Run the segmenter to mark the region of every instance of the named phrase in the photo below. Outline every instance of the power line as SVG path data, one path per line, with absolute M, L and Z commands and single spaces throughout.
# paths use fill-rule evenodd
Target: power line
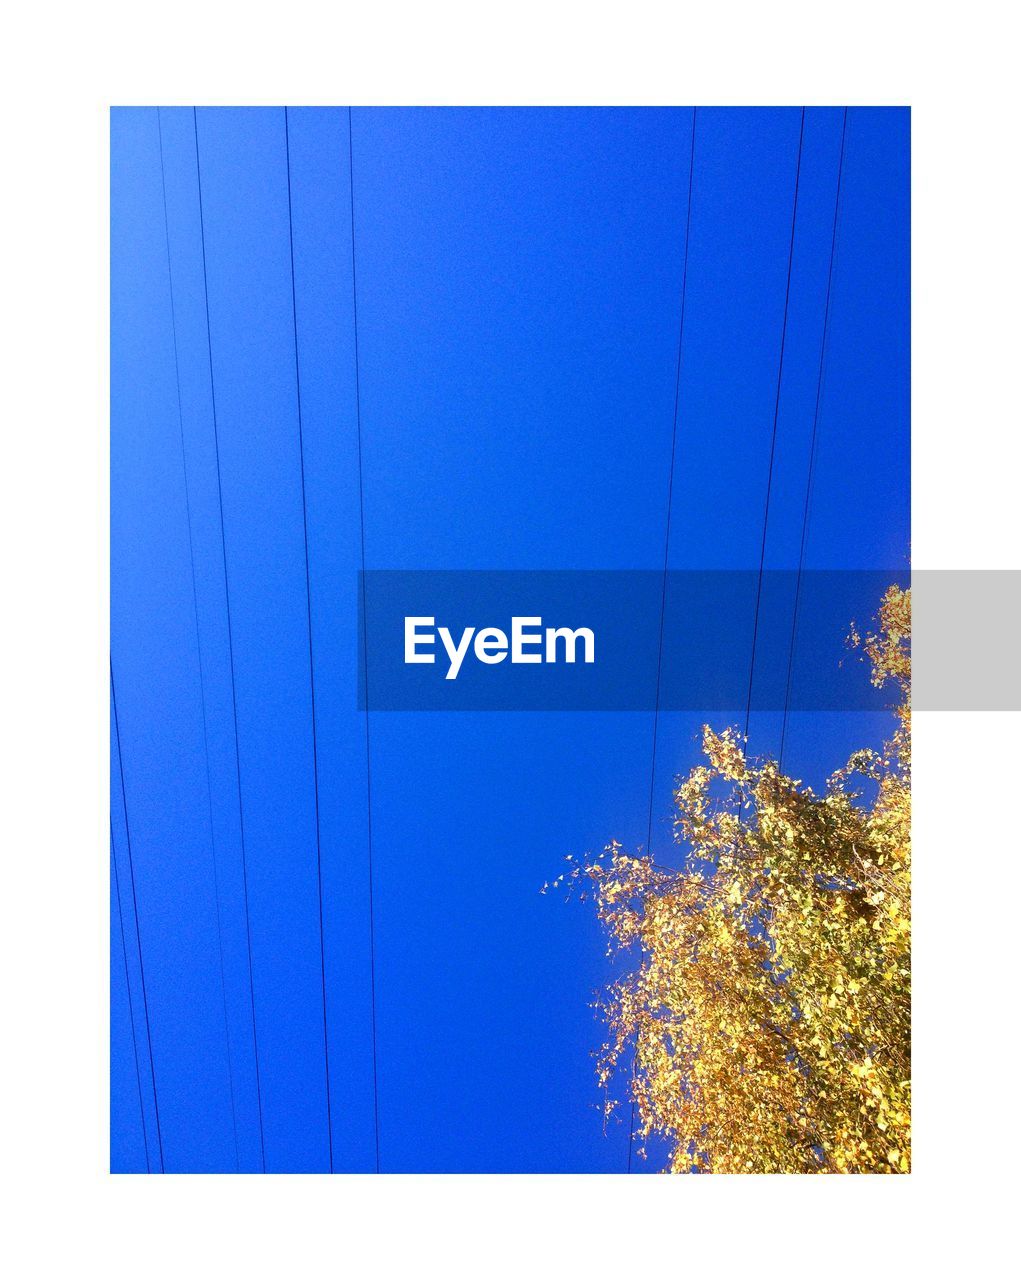
M 243 801 L 240 759 L 236 685 L 227 554 L 226 550 L 221 471 L 212 350 L 199 140 L 197 125 L 197 110 L 193 107 L 193 123 L 195 142 L 201 250 L 210 388 L 222 556 L 223 560 L 226 615 L 230 664 L 234 738 L 244 905 L 250 998 L 259 1123 L 261 1163 L 262 1172 L 266 1172 L 265 1144 L 253 971 Z
M 111 701 L 114 718 L 115 736 L 128 861 L 130 886 L 138 954 L 140 979 L 146 1036 L 149 1057 L 159 1155 L 160 1173 L 165 1172 L 163 1144 L 157 1093 L 147 990 L 145 978 L 133 858 L 124 774 L 121 738 L 113 669 L 111 657 L 110 668 Z
M 791 221 L 782 330 L 775 398 L 764 513 L 749 674 L 747 705 L 744 733 L 745 744 L 749 736 L 755 657 L 756 652 L 772 482 L 788 320 L 796 223 L 804 134 L 806 109 L 802 106 L 794 194 Z
M 111 858 L 117 904 L 117 910 L 124 968 L 135 1072 L 147 1173 L 151 1173 L 151 1165 L 149 1155 L 147 1128 L 143 1098 L 137 1039 L 124 925 L 119 875 L 116 853 L 116 845 L 111 814 L 110 822 Z
M 184 485 L 193 607 L 199 674 L 199 683 L 205 762 L 206 785 L 215 901 L 220 975 L 230 1099 L 236 1170 L 240 1173 L 240 1158 L 236 1112 L 235 1087 L 227 1003 L 221 903 L 217 860 L 204 673 L 197 590 L 190 496 L 183 416 L 178 343 L 174 297 L 174 285 L 170 244 L 163 138 L 160 111 L 157 106 L 156 113 L 158 130 L 164 219 L 173 342 L 177 406 Z
M 318 901 L 323 1032 L 326 1085 L 326 1106 L 330 1173 L 334 1172 L 326 980 L 320 811 L 316 708 L 307 511 L 298 335 L 296 304 L 291 176 L 288 109 L 285 105 L 284 112 L 287 179 L 291 291 L 298 429 L 303 522 L 310 692 L 311 699 L 312 739 L 315 810 Z
M 675 393 L 673 410 L 671 448 L 667 493 L 664 549 L 658 643 L 656 689 L 653 728 L 647 843 L 646 850 L 651 856 L 654 793 L 661 683 L 672 508 L 672 499 L 675 465 L 683 339 L 686 303 L 686 290 L 688 266 L 697 108 L 692 113 L 691 141 L 680 306 L 680 313 L 675 375 Z
M 672 422 L 671 449 L 667 491 L 664 548 L 658 646 L 655 706 L 653 723 L 646 853 L 651 858 L 651 846 L 660 702 L 661 680 L 672 508 L 682 356 L 690 234 L 697 107 L 692 108 L 692 119 L 686 216 L 675 378 L 675 392 Z M 627 1172 L 632 1172 L 635 1116 L 635 1103 L 633 1087 L 636 1072 L 637 1041 L 635 1055 L 632 1061 L 632 1093 Z
M 807 476 L 795 597 L 790 638 L 784 707 L 778 763 L 778 768 L 782 769 L 788 722 L 797 627 L 799 612 L 803 571 L 807 540 L 811 497 L 813 486 L 817 439 L 829 326 L 830 308 L 845 150 L 848 110 L 845 106 L 843 116 L 829 260 L 820 355 Z
M 358 466 L 361 572 L 362 658 L 364 666 L 367 827 L 368 889 L 370 952 L 370 981 L 375 1152 L 375 1171 L 380 1173 L 379 1111 L 378 1095 L 375 948 L 373 890 L 374 886 L 373 865 L 371 774 L 371 757 L 365 581 L 366 556 L 363 462 L 360 395 L 360 365 L 358 323 L 357 291 L 352 107 L 348 107 L 349 143 L 349 169 L 353 322 Z

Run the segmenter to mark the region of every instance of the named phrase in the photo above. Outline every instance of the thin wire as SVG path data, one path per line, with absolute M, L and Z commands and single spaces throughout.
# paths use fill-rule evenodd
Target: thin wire
M 379 1115 L 378 1094 L 375 960 L 375 938 L 374 934 L 371 761 L 366 608 L 365 603 L 365 577 L 366 555 L 363 466 L 360 393 L 360 371 L 357 292 L 352 107 L 348 107 L 349 141 L 349 168 L 353 318 L 360 525 L 362 648 L 365 684 L 365 723 L 368 881 L 370 952 L 370 976 L 375 1153 L 375 1170 L 380 1173 Z
M 796 222 L 805 122 L 806 109 L 802 106 L 788 257 L 782 333 L 778 369 L 765 503 L 750 664 L 744 738 L 747 744 L 749 733 L 754 671 L 765 557 L 773 471 L 789 309 Z
M 130 885 L 137 945 L 146 1037 L 149 1057 L 159 1155 L 160 1173 L 165 1172 L 162 1136 L 155 1073 L 149 1010 L 142 949 L 132 847 L 128 814 L 120 731 L 113 669 L 111 657 L 110 666 L 111 700 L 114 719 L 115 735 L 128 860 Z
M 197 121 L 197 110 L 193 107 L 193 122 L 195 141 L 204 297 L 211 401 L 219 512 L 230 667 L 240 838 L 248 968 L 259 1123 L 261 1163 L 262 1172 L 266 1171 L 265 1144 L 253 971 L 243 800 L 241 778 L 236 687 L 227 554 L 226 550 L 221 471 L 212 352 L 200 155 Z
M 658 643 L 657 672 L 652 744 L 652 762 L 649 791 L 647 852 L 651 854 L 654 794 L 664 635 L 672 509 L 672 498 L 675 466 L 684 325 L 685 319 L 690 230 L 697 108 L 693 109 L 682 276 L 678 341 L 677 347 L 670 461 L 666 505 L 665 533 Z
M 784 708 L 778 762 L 778 767 L 782 770 L 788 722 L 794 659 L 804 563 L 806 550 L 811 496 L 813 487 L 817 439 L 829 326 L 831 293 L 833 278 L 844 161 L 848 110 L 844 107 L 833 218 L 821 345 L 803 516 L 795 598 L 790 639 Z
M 311 697 L 312 741 L 315 806 L 317 874 L 324 1053 L 326 1085 L 326 1111 L 330 1173 L 334 1172 L 326 981 L 322 864 L 315 686 L 306 490 L 296 298 L 288 109 L 285 105 L 284 110 L 292 312 L 303 523 L 310 693 Z
M 697 108 L 693 108 L 686 215 L 675 380 L 675 394 L 673 410 L 671 448 L 666 505 L 665 532 L 657 663 L 656 693 L 653 724 L 646 852 L 651 858 L 651 845 L 656 767 L 665 617 L 675 462 L 685 313 L 693 185 Z M 632 1087 L 631 1116 L 629 1134 L 627 1172 L 631 1174 L 634 1141 L 635 1104 Z M 632 1086 L 636 1074 L 637 1046 L 632 1062 Z
M 196 578 L 189 482 L 184 428 L 170 239 L 163 141 L 160 108 L 156 107 L 158 129 L 165 233 L 174 357 L 177 405 L 186 509 L 194 620 L 197 649 L 207 797 L 216 916 L 220 975 L 230 1099 L 236 1170 L 240 1173 L 240 1160 L 236 1110 L 234 1073 L 230 1039 L 222 926 L 222 912 L 217 860 L 204 673 Z
M 134 1013 L 122 907 L 119 874 L 117 865 L 116 846 L 111 814 L 110 823 L 111 851 L 111 860 L 113 868 L 120 936 L 122 947 L 133 1052 L 147 1173 L 151 1173 L 151 1165 L 149 1155 L 147 1126 L 145 1115 Z

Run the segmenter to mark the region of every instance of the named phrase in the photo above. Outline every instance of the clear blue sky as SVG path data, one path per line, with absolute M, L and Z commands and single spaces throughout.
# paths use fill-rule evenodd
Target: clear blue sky
M 112 115 L 112 384 L 111 645 L 117 715 L 112 730 L 112 1169 L 323 1171 L 336 1170 L 374 1170 L 390 1171 L 624 1171 L 627 1126 L 603 1129 L 591 1055 L 602 1035 L 589 1003 L 611 971 L 590 909 L 538 893 L 567 853 L 644 842 L 649 816 L 651 713 L 379 713 L 370 720 L 377 1108 L 374 1104 L 365 723 L 356 698 L 360 534 L 347 109 L 289 112 L 293 288 L 284 110 L 199 109 L 196 122 L 190 109 L 127 109 Z M 662 568 L 693 114 L 691 110 L 355 110 L 352 121 L 366 567 L 380 569 Z M 758 568 L 772 433 L 801 110 L 698 111 L 670 548 L 672 568 Z M 909 114 L 901 109 L 849 111 L 806 567 L 904 569 L 909 549 Z M 844 112 L 811 108 L 806 115 L 767 545 L 767 567 L 797 567 Z M 798 713 L 789 727 L 787 764 L 817 782 L 883 723 L 863 714 Z M 671 777 L 694 762 L 699 716 L 661 716 L 654 793 L 653 850 L 668 845 Z M 308 621 L 313 649 L 331 1125 L 327 1117 Z M 776 749 L 778 716 L 752 717 L 753 747 Z M 295 360 L 296 321 L 305 489 L 303 502 Z

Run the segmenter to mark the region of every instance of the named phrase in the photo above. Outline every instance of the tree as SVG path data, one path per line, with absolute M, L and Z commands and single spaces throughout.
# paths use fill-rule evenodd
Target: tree
M 618 843 L 565 875 L 594 901 L 614 950 L 639 945 L 637 966 L 609 988 L 599 1004 L 609 1032 L 598 1063 L 599 1081 L 608 1090 L 616 1071 L 633 1061 L 630 1089 L 641 1143 L 653 1133 L 668 1141 L 672 1172 L 907 1172 L 910 1162 L 910 593 L 893 586 L 884 595 L 874 634 L 849 637 L 871 662 L 873 685 L 894 684 L 898 694 L 893 735 L 882 751 L 858 750 L 820 794 L 781 772 L 775 761 L 751 759 L 737 730 L 703 729 L 704 762 L 675 786 L 675 837 L 688 851 L 683 872 L 659 867 L 646 855 L 629 856 Z

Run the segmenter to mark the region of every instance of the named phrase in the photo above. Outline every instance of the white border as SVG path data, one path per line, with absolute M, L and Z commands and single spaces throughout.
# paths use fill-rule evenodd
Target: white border
M 786 1276 L 799 1265 L 833 1276 L 904 1273 L 934 1244 L 944 1265 L 998 1273 L 992 1258 L 1006 1237 L 1005 1180 L 1017 1152 L 1017 1114 L 1008 1073 L 1014 918 L 1008 865 L 1017 716 L 919 715 L 916 730 L 916 1172 L 904 1179 L 469 1178 L 109 1178 L 106 1165 L 106 592 L 107 588 L 106 105 L 116 102 L 599 103 L 912 103 L 914 139 L 914 563 L 919 567 L 1018 567 L 1014 377 L 1018 266 L 1013 44 L 985 2 L 944 17 L 938 6 L 864 0 L 850 7 L 802 3 L 685 5 L 564 3 L 372 5 L 372 13 L 333 3 L 256 6 L 186 0 L 173 6 L 57 5 L 8 19 L 4 122 L 6 255 L 15 286 L 6 290 L 5 493 L 0 509 L 11 577 L 6 666 L 16 714 L 7 734 L 3 964 L 7 987 L 3 1157 L 14 1190 L 6 1204 L 15 1228 L 4 1252 L 25 1251 L 18 1274 L 55 1274 L 90 1259 L 110 1275 L 304 1275 L 314 1266 L 435 1269 L 442 1274 L 631 1274 L 655 1267 Z

